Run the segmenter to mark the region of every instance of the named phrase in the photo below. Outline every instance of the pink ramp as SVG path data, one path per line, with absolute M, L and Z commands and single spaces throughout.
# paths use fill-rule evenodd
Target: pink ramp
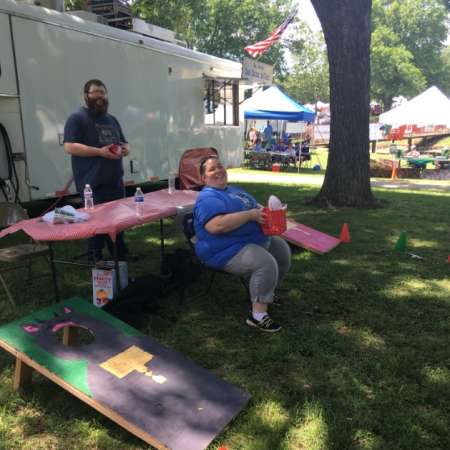
M 320 255 L 327 253 L 336 247 L 341 242 L 339 239 L 303 225 L 292 220 L 288 220 L 287 225 L 287 230 L 281 235 L 285 240 L 295 245 L 306 249 Z

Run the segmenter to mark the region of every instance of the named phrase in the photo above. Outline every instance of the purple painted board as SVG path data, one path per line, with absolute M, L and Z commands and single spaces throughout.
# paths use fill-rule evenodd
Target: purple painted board
M 339 239 L 316 230 L 291 220 L 288 220 L 287 229 L 282 235 L 285 240 L 291 243 L 321 255 L 327 253 L 336 247 L 341 242 Z
M 33 337 L 36 344 L 50 354 L 56 360 L 87 360 L 87 384 L 94 400 L 112 409 L 124 419 L 150 435 L 167 448 L 174 450 L 203 450 L 239 412 L 249 400 L 249 394 L 226 382 L 182 355 L 160 344 L 150 337 L 142 335 L 127 335 L 112 324 L 84 312 L 77 312 L 74 307 L 64 306 L 52 318 L 34 323 L 22 323 L 22 330 Z M 66 326 L 81 327 L 89 330 L 96 337 L 92 343 L 82 346 L 67 346 L 57 339 L 54 333 Z

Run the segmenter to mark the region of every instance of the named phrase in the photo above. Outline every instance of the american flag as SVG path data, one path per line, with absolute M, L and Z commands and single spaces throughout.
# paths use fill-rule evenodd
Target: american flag
M 260 56 L 264 53 L 275 43 L 281 39 L 282 35 L 291 22 L 293 21 L 297 13 L 297 8 L 294 9 L 280 26 L 273 31 L 267 39 L 258 42 L 252 45 L 247 46 L 243 49 L 248 52 L 247 53 L 254 58 L 256 58 Z

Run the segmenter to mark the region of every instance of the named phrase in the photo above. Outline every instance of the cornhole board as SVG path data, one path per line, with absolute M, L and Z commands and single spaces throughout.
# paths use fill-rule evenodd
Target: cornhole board
M 282 234 L 282 238 L 294 245 L 301 247 L 320 255 L 330 252 L 333 249 L 340 244 L 341 240 L 291 220 L 287 220 L 287 230 Z
M 188 450 L 204 449 L 239 412 L 249 400 L 249 395 L 242 390 L 224 381 L 180 354 L 162 345 L 96 307 L 89 302 L 79 298 L 72 298 L 0 327 L 0 346 L 17 358 L 14 385 L 16 389 L 30 381 L 33 369 L 40 373 L 141 439 L 159 449 Z M 89 330 L 93 335 L 93 342 L 82 345 L 72 346 L 75 331 L 81 328 Z M 56 333 L 63 329 L 63 340 L 57 339 Z

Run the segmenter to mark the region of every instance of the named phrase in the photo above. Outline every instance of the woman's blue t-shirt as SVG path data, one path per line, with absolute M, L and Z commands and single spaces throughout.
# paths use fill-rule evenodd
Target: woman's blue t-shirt
M 251 243 L 260 244 L 265 242 L 267 238 L 262 232 L 260 225 L 255 221 L 250 221 L 236 229 L 222 234 L 211 234 L 204 228 L 208 221 L 216 216 L 231 213 L 253 209 L 258 207 L 256 200 L 249 194 L 241 189 L 233 186 L 228 186 L 224 189 L 220 189 L 206 186 L 200 193 L 197 199 L 194 210 L 194 227 L 197 239 L 195 246 L 196 253 L 200 260 L 209 266 L 217 268 L 223 268 L 230 259 L 236 254 L 246 245 Z

